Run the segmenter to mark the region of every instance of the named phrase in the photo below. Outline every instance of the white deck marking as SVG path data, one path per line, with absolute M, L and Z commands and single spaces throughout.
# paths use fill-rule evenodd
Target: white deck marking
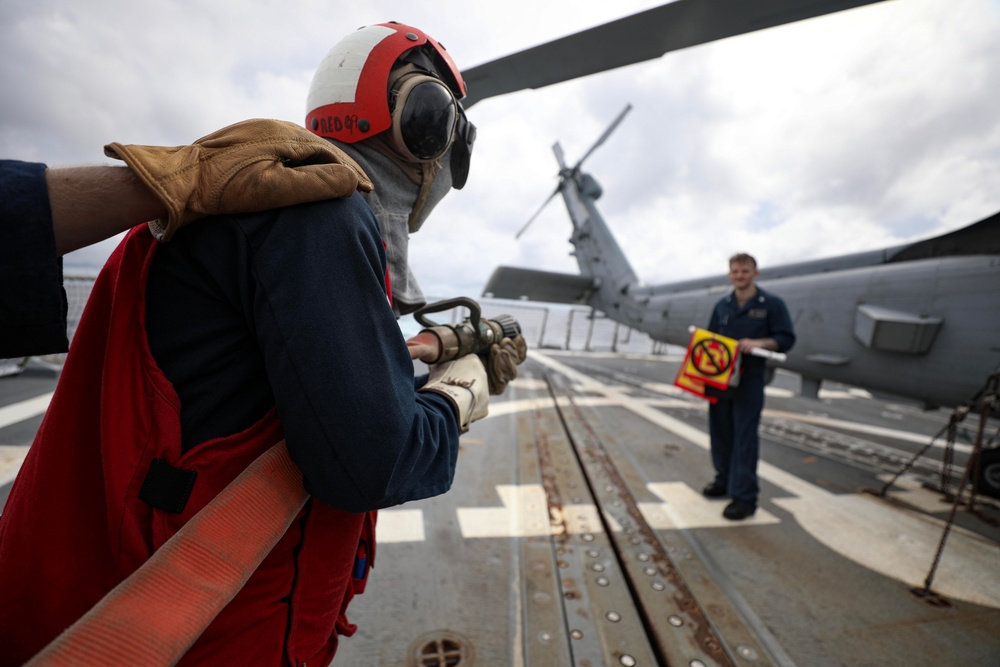
M 801 527 L 832 550 L 868 568 L 912 586 L 922 586 L 943 529 L 943 521 L 904 509 L 863 494 L 835 495 L 763 461 L 759 465 L 759 476 L 796 497 L 772 499 L 775 504 L 790 512 Z M 1000 546 L 959 527 L 953 528 L 935 578 L 933 589 L 940 594 L 1000 609 L 1000 579 L 982 574 L 1000 571 Z M 456 508 L 463 537 L 504 537 L 552 534 L 545 493 L 540 485 L 500 485 L 496 488 L 503 506 L 498 508 Z M 737 523 L 721 520 L 717 507 L 682 482 L 649 483 L 648 488 L 665 503 L 640 503 L 640 509 L 654 528 L 665 529 L 718 526 L 734 527 L 772 524 L 779 520 L 761 508 L 753 518 Z M 530 351 L 532 358 L 573 380 L 581 390 L 601 395 L 575 398 L 573 403 L 583 406 L 620 406 L 706 450 L 710 447 L 707 434 L 653 408 L 676 406 L 680 401 L 639 399 L 626 395 L 629 388 L 604 384 L 541 353 Z M 425 541 L 423 510 L 418 509 L 380 510 L 376 536 L 381 543 Z M 892 429 L 768 410 L 768 414 L 926 444 L 928 437 Z M 0 408 L 0 428 L 37 416 L 47 410 L 52 392 Z M 600 532 L 601 526 L 595 505 L 565 505 L 560 516 L 569 532 Z M 12 480 L 23 462 L 28 447 L 0 446 L 0 486 Z M 498 402 L 489 409 L 492 417 L 533 409 L 554 407 L 551 397 Z
M 674 396 L 684 396 L 686 392 L 675 385 L 656 382 L 646 382 L 641 385 L 641 388 L 648 391 Z
M 15 478 L 27 454 L 29 448 L 25 446 L 18 446 L 0 445 L 0 486 L 6 485 Z
M 379 511 L 376 526 L 376 542 L 382 544 L 387 543 L 425 541 L 425 536 L 423 511 L 419 509 L 390 509 Z
M 515 536 L 546 536 L 551 534 L 545 491 L 539 483 L 525 485 L 497 485 L 496 489 L 503 507 L 475 508 L 456 508 L 461 534 L 466 538 L 506 537 Z
M 556 405 L 551 397 L 536 397 L 491 403 L 489 407 L 489 413 L 486 418 L 495 417 L 537 409 L 552 409 Z M 606 396 L 585 396 L 583 397 L 574 397 L 572 401 L 565 397 L 560 397 L 558 401 L 559 407 L 568 407 L 572 405 L 591 407 L 613 406 L 620 405 L 620 400 L 614 397 Z M 691 407 L 691 402 L 674 399 L 633 399 L 643 404 L 658 407 Z
M 865 434 L 884 436 L 917 444 L 926 445 L 930 440 L 930 436 L 912 433 L 889 428 L 863 424 L 825 417 L 807 415 L 777 410 L 765 409 L 765 414 L 769 416 L 785 418 L 790 420 L 817 425 L 843 429 Z M 954 443 L 955 451 L 966 453 L 971 453 L 972 447 L 962 443 Z M 946 444 L 945 439 L 939 438 L 934 443 L 934 448 L 944 448 Z
M 928 513 L 938 513 L 949 510 L 952 506 L 952 502 L 946 500 L 944 494 L 925 488 L 921 482 L 914 478 L 904 475 L 899 478 L 889 490 L 887 495 L 891 498 Z M 876 477 L 883 482 L 889 482 L 894 476 L 887 474 L 881 474 Z
M 49 393 L 2 407 L 0 407 L 0 429 L 15 423 L 29 419 L 45 412 L 51 400 L 53 393 Z
M 772 502 L 794 514 L 796 521 L 814 538 L 832 550 L 867 568 L 913 587 L 923 587 L 942 534 L 943 523 L 935 518 L 889 505 L 875 497 L 865 494 L 834 495 L 814 486 L 814 493 L 809 497 L 777 498 Z M 932 590 L 942 595 L 1000 609 L 1000 581 L 994 574 L 1000 570 L 1000 547 L 995 543 L 956 527 L 952 529 L 934 579 Z
M 797 523 L 814 538 L 832 550 L 871 570 L 909 585 L 922 587 L 944 527 L 941 520 L 889 504 L 866 494 L 835 495 L 762 460 L 759 464 L 759 477 L 791 494 L 793 498 L 774 498 L 772 503 L 792 513 Z M 933 589 L 943 595 L 1000 609 L 1000 580 L 992 574 L 1000 570 L 1000 546 L 958 526 L 952 528 L 943 557 L 936 574 Z M 622 393 L 619 388 L 603 386 L 597 381 L 553 359 L 533 351 L 528 354 L 538 362 L 564 375 L 587 391 L 604 394 L 623 407 L 701 448 L 710 449 L 707 434 Z
M 546 391 L 548 387 L 544 380 L 528 377 L 519 377 L 511 382 L 509 386 L 514 387 L 520 390 L 525 390 Z
M 644 502 L 638 503 L 639 509 L 652 528 L 661 530 L 711 527 L 715 528 L 752 525 L 778 524 L 781 520 L 762 508 L 758 508 L 754 515 L 738 523 L 725 519 L 720 512 L 727 502 L 709 500 L 684 482 L 647 483 L 647 488 L 664 502 L 660 503 Z
M 560 507 L 548 507 L 545 490 L 540 484 L 496 485 L 496 491 L 501 501 L 502 507 L 472 508 L 456 508 L 460 529 L 464 538 L 482 538 L 548 536 L 556 534 L 604 533 L 603 527 L 597 507 L 592 503 L 567 504 Z M 611 529 L 617 532 L 622 528 L 613 518 L 609 517 Z
M 0 429 L 34 417 L 45 412 L 54 393 L 45 394 L 0 408 Z M 0 445 L 0 486 L 6 485 L 14 480 L 27 454 L 29 448 L 25 446 Z

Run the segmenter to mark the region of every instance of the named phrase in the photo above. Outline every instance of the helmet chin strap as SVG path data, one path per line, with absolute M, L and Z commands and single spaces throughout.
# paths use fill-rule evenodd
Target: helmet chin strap
M 419 229 L 422 213 L 428 202 L 434 182 L 440 172 L 442 167 L 441 160 L 440 159 L 427 163 L 421 163 L 422 180 L 419 193 L 410 214 L 408 222 L 408 228 L 411 233 L 415 232 Z

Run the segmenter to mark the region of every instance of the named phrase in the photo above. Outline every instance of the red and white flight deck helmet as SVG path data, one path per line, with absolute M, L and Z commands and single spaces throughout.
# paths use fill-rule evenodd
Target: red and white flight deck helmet
M 346 143 L 355 143 L 390 130 L 385 139 L 405 161 L 417 163 L 439 159 L 451 148 L 452 186 L 459 190 L 465 184 L 476 130 L 468 121 L 459 101 L 467 92 L 461 73 L 443 46 L 420 30 L 406 25 L 391 22 L 361 28 L 343 39 L 330 50 L 313 77 L 307 100 L 306 127 L 320 136 Z

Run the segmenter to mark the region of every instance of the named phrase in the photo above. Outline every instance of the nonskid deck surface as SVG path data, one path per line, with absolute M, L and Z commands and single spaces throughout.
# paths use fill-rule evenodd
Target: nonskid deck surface
M 941 483 L 945 440 L 938 439 L 881 498 L 877 493 L 946 423 L 948 414 L 879 401 L 843 387 L 822 393 L 819 400 L 797 397 L 794 377 L 779 373 L 768 394 L 762 428 L 761 507 L 751 519 L 734 524 L 720 516 L 725 502 L 702 498 L 700 489 L 711 477 L 704 403 L 671 387 L 679 359 L 640 355 L 534 352 L 505 396 L 491 402 L 490 415 L 464 435 L 454 488 L 443 496 L 379 512 L 376 564 L 367 591 L 352 602 L 349 619 L 360 629 L 342 641 L 335 665 L 367 666 L 572 665 L 997 665 L 1000 648 L 1000 513 L 993 501 L 959 509 L 932 578 L 929 598 L 914 593 L 924 591 L 953 505 L 923 482 Z M 19 377 L 0 380 L 0 499 L 4 499 L 56 380 L 53 373 L 30 367 Z M 952 477 L 960 476 L 976 425 L 970 416 L 953 447 Z

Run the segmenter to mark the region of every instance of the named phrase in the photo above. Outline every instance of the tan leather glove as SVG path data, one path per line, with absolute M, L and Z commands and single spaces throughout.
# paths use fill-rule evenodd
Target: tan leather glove
M 149 227 L 159 241 L 168 241 L 179 228 L 190 221 L 209 215 L 261 211 L 295 204 L 349 196 L 356 190 L 372 191 L 372 183 L 359 165 L 336 146 L 291 122 L 275 120 L 253 119 L 234 124 L 206 136 L 187 146 L 170 147 L 112 144 L 105 145 L 106 156 L 123 160 L 164 205 L 169 213 L 167 221 L 152 221 Z
M 489 389 L 490 395 L 498 395 L 502 394 L 508 383 L 516 378 L 518 373 L 517 366 L 525 361 L 527 354 L 527 344 L 522 335 L 518 335 L 513 338 L 504 338 L 498 343 L 491 345 L 488 352 L 488 359 L 484 359 L 487 370 Z
M 487 416 L 489 395 L 486 370 L 480 358 L 473 353 L 463 357 L 431 367 L 429 380 L 419 391 L 437 393 L 446 397 L 452 404 L 456 411 L 461 432 L 467 432 L 470 423 Z

